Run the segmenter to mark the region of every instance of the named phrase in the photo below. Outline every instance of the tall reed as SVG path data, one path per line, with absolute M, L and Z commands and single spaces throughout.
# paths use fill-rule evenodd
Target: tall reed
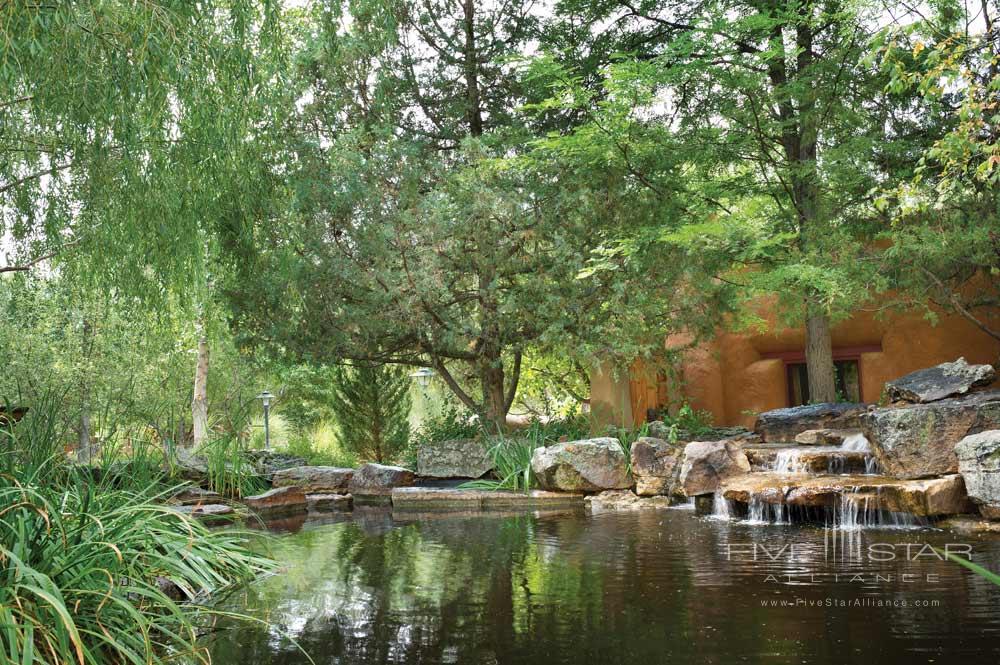
M 97 468 L 69 463 L 63 449 L 66 433 L 57 401 L 41 396 L 21 424 L 0 428 L 0 662 L 61 664 L 208 662 L 207 654 L 197 644 L 197 628 L 216 612 L 199 604 L 206 596 L 271 570 L 273 564 L 248 550 L 245 534 L 231 530 L 212 530 L 158 502 L 170 489 L 146 459 L 118 461 L 113 473 L 110 464 Z M 132 475 L 122 464 L 138 464 L 149 472 Z

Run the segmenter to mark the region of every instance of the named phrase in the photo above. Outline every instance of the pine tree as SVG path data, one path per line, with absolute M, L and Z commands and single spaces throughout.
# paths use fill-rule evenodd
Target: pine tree
M 380 463 L 392 460 L 401 452 L 408 443 L 410 432 L 408 420 L 411 406 L 411 399 L 409 394 L 410 378 L 405 367 L 386 365 L 358 365 L 350 367 L 338 367 L 334 373 L 334 382 L 331 398 L 331 408 L 338 426 L 341 444 L 347 449 L 356 453 L 361 459 Z

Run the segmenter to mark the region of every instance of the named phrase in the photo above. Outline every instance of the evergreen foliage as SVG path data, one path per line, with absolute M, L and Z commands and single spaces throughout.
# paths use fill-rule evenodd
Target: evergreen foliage
M 406 449 L 410 436 L 409 418 L 411 405 L 410 390 L 412 381 L 405 367 L 385 365 L 361 364 L 352 366 L 340 366 L 335 369 L 330 406 L 337 424 L 341 446 L 357 454 L 361 460 L 381 463 L 394 461 Z

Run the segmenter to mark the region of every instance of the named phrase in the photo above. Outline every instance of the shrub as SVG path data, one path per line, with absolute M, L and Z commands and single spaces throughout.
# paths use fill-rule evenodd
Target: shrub
M 356 454 L 361 459 L 379 462 L 394 460 L 407 446 L 410 436 L 409 415 L 411 404 L 409 392 L 411 380 L 405 367 L 386 365 L 359 365 L 335 368 L 331 399 L 331 409 L 338 427 L 339 440 L 344 449 Z
M 497 490 L 521 490 L 526 491 L 536 486 L 537 483 L 531 468 L 531 460 L 534 450 L 538 447 L 533 439 L 521 438 L 495 437 L 487 449 L 493 463 L 493 479 L 480 479 L 461 484 L 461 488 Z

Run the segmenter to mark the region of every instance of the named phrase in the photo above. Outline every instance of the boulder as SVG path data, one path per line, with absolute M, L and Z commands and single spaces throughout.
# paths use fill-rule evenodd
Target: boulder
M 1000 427 L 1000 391 L 986 391 L 929 403 L 916 404 L 893 408 L 873 409 L 861 417 L 862 430 L 869 441 L 874 455 L 883 473 L 895 477 L 912 479 L 958 472 L 958 458 L 955 451 L 956 444 L 968 435 Z
M 754 431 L 766 442 L 793 442 L 796 436 L 809 430 L 826 429 L 860 429 L 859 416 L 866 411 L 867 405 L 859 403 L 820 403 L 773 410 L 759 414 Z
M 182 506 L 190 506 L 206 504 L 223 504 L 223 498 L 219 493 L 198 487 L 187 487 L 174 494 L 170 499 L 171 503 Z
M 672 495 L 680 489 L 679 478 L 684 447 L 660 439 L 649 437 L 641 437 L 632 444 L 630 451 L 632 473 L 636 483 L 636 493 L 640 496 Z
M 272 489 L 259 495 L 244 497 L 243 501 L 250 508 L 258 513 L 266 514 L 306 511 L 308 506 L 305 494 L 299 487 L 282 487 Z
M 493 469 L 493 463 L 484 443 L 476 439 L 452 439 L 425 444 L 417 450 L 417 475 L 432 478 L 479 478 Z
M 352 497 L 350 494 L 330 493 L 312 493 L 305 496 L 306 500 L 308 512 L 333 512 L 350 511 L 352 503 Z
M 994 368 L 990 365 L 971 365 L 961 356 L 956 361 L 943 363 L 933 367 L 922 369 L 886 383 L 886 390 L 890 400 L 917 403 L 925 403 L 939 400 L 951 396 L 964 394 L 974 387 L 989 385 L 995 378 Z
M 280 470 L 303 466 L 307 464 L 307 459 L 286 453 L 272 450 L 247 450 L 242 453 L 244 458 L 254 467 L 254 472 L 267 480 L 272 481 L 275 473 Z
M 955 452 L 958 459 L 959 467 L 970 497 L 984 517 L 991 519 L 1000 519 L 1000 430 L 989 430 L 965 437 L 955 447 Z
M 173 476 L 178 477 L 198 485 L 206 485 L 208 480 L 208 464 L 206 459 L 188 448 L 178 447 L 174 451 L 168 470 Z
M 732 501 L 748 503 L 754 500 L 772 504 L 783 504 L 794 506 L 836 508 L 844 501 L 853 501 L 869 509 L 911 514 L 922 517 L 959 514 L 969 512 L 970 506 L 961 476 L 953 474 L 937 478 L 913 480 L 901 480 L 878 476 L 811 476 L 800 474 L 755 473 L 725 480 L 720 487 L 723 497 Z
M 189 516 L 208 519 L 217 518 L 233 514 L 234 510 L 231 506 L 224 504 L 200 504 L 198 505 L 182 505 L 174 508 L 175 511 Z
M 695 431 L 680 427 L 669 425 L 663 421 L 652 421 L 648 423 L 647 430 L 650 437 L 659 439 L 686 443 L 695 440 L 719 440 L 726 439 L 753 440 L 757 438 L 756 434 L 744 427 L 739 426 L 727 427 L 714 427 Z
M 642 498 L 629 490 L 608 490 L 598 494 L 587 496 L 584 500 L 592 512 L 599 512 L 664 508 L 669 508 L 671 501 L 669 497 L 659 496 Z
M 836 446 L 843 444 L 845 440 L 852 436 L 860 434 L 860 430 L 830 429 L 817 429 L 807 430 L 798 434 L 794 437 L 794 441 L 799 444 L 806 445 L 813 445 Z
M 354 473 L 353 469 L 325 466 L 299 466 L 290 468 L 274 471 L 272 482 L 274 487 L 297 487 L 307 493 L 320 493 L 327 494 L 346 493 Z
M 610 437 L 603 437 L 562 443 L 545 448 L 540 447 L 534 451 L 531 462 L 532 469 L 541 487 L 550 490 L 574 492 L 596 492 L 608 489 L 623 489 L 631 486 L 624 453 L 618 440 Z
M 367 463 L 355 470 L 348 487 L 351 494 L 366 496 L 379 496 L 390 497 L 393 488 L 411 486 L 414 481 L 414 472 L 401 467 L 371 463 Z
M 720 482 L 729 478 L 749 473 L 751 469 L 750 463 L 740 444 L 731 440 L 692 442 L 685 447 L 679 481 L 687 497 L 713 493 L 718 489 Z

